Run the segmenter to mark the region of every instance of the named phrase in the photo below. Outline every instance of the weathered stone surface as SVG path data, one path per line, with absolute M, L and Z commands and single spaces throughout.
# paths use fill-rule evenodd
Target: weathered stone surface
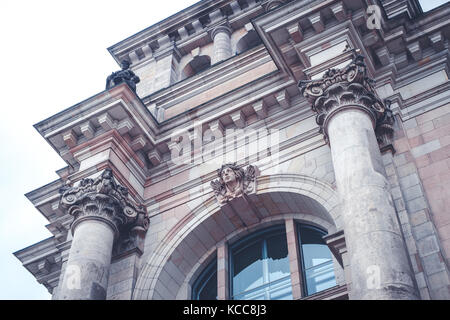
M 343 198 L 343 216 L 346 241 L 352 268 L 352 282 L 354 285 L 350 296 L 355 299 L 416 299 L 417 295 L 406 252 L 389 189 L 389 185 L 384 175 L 382 163 L 371 120 L 366 113 L 358 110 L 348 110 L 335 115 L 329 124 L 328 129 L 338 190 Z M 376 282 L 371 284 L 371 279 Z
M 226 24 L 215 27 L 212 31 L 211 34 L 214 44 L 213 64 L 227 59 L 232 56 L 232 53 L 230 36 L 232 32 L 231 28 Z
M 87 220 L 77 226 L 76 231 L 73 238 L 65 273 L 60 289 L 58 298 L 62 300 L 101 300 L 106 299 L 106 293 L 108 282 L 109 272 L 114 234 L 112 228 L 103 222 L 94 220 Z
M 337 187 L 343 202 L 343 217 L 345 234 L 350 263 L 352 267 L 352 287 L 350 299 L 417 299 L 418 295 L 395 210 L 378 144 L 385 143 L 393 136 L 393 119 L 389 109 L 385 107 L 375 93 L 372 80 L 368 78 L 362 55 L 355 55 L 352 63 L 340 70 L 329 69 L 320 80 L 309 81 L 300 81 L 299 86 L 303 94 L 311 101 L 313 110 L 317 113 L 316 119 L 326 139 L 330 143 Z M 377 142 L 376 131 L 379 137 Z
M 58 298 L 71 300 L 76 299 L 98 300 L 106 299 L 109 271 L 113 249 L 114 239 L 123 240 L 116 245 L 116 250 L 125 250 L 137 234 L 141 235 L 145 233 L 149 225 L 149 220 L 145 207 L 137 204 L 128 197 L 128 189 L 116 183 L 111 169 L 107 169 L 96 179 L 83 179 L 77 187 L 64 186 L 61 190 L 61 203 L 74 218 L 71 227 L 73 238 L 66 269 L 60 289 Z

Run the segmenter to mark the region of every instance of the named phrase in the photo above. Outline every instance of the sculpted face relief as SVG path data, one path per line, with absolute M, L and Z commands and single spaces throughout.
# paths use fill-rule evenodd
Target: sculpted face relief
M 231 200 L 237 197 L 254 192 L 256 189 L 256 167 L 249 165 L 245 170 L 234 164 L 224 164 L 218 171 L 218 180 L 211 181 L 211 186 L 220 205 L 222 205 Z

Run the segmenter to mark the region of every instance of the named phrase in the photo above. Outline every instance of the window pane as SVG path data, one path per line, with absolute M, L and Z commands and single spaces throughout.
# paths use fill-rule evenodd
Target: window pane
M 301 225 L 300 230 L 300 235 L 302 247 L 302 253 L 306 283 L 307 294 L 310 295 L 323 290 L 327 289 L 336 285 L 333 265 L 332 254 L 322 238 L 325 234 L 319 230 Z
M 267 239 L 267 257 L 268 261 L 269 281 L 271 282 L 290 275 L 290 270 L 288 256 L 288 252 L 286 235 L 283 233 L 271 237 Z
M 208 279 L 206 283 L 199 293 L 199 295 L 198 299 L 201 300 L 216 300 L 217 298 L 217 274 L 215 271 L 212 276 Z
M 331 252 L 321 237 L 325 234 L 314 229 L 306 227 L 301 227 L 300 232 L 302 247 L 303 258 L 306 270 L 307 269 L 325 262 L 332 260 Z
M 279 227 L 270 228 L 252 235 L 246 241 L 245 239 L 236 246 L 231 247 L 231 255 L 233 264 L 231 268 L 231 275 L 233 282 L 232 298 L 236 300 L 256 300 L 279 299 L 292 299 L 292 291 L 286 235 L 283 227 Z
M 266 299 L 265 295 L 265 291 L 264 288 L 258 287 L 258 288 L 244 292 L 244 293 L 236 295 L 233 299 L 236 300 L 264 300 Z
M 200 275 L 195 282 L 193 286 L 192 296 L 193 300 L 217 300 L 217 261 L 215 260 L 208 266 L 204 270 Z
M 259 241 L 241 250 L 235 254 L 233 260 L 234 266 L 233 289 L 233 294 L 235 294 L 252 289 L 263 284 L 262 248 L 262 242 Z
M 292 300 L 292 288 L 290 274 L 289 275 L 289 276 L 277 281 L 270 284 L 269 299 L 272 300 Z
M 336 282 L 334 273 L 333 262 L 331 261 L 329 262 L 310 269 L 306 270 L 306 275 L 307 287 L 308 295 L 330 288 L 336 285 Z
M 329 249 L 326 245 L 314 244 L 308 244 L 302 246 L 303 253 L 305 266 L 306 269 L 313 267 L 332 260 L 331 253 Z

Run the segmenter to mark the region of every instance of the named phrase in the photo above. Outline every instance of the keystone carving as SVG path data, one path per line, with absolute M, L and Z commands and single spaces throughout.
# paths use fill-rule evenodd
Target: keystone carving
M 112 73 L 111 75 L 107 77 L 106 85 L 106 89 L 109 89 L 115 86 L 125 82 L 135 93 L 136 91 L 136 84 L 140 82 L 140 78 L 139 77 L 135 75 L 133 71 L 129 70 L 130 62 L 126 61 L 128 60 L 123 60 L 121 63 L 121 68 L 123 69 Z
M 249 165 L 245 170 L 242 168 L 234 164 L 224 164 L 218 171 L 218 175 L 219 179 L 211 181 L 211 186 L 220 205 L 224 205 L 229 201 L 237 197 L 242 196 L 245 194 L 250 194 L 256 191 L 256 181 L 257 169 L 255 166 Z
M 77 224 L 85 220 L 92 219 L 100 220 L 109 224 L 115 232 L 116 239 L 119 237 L 120 231 L 125 230 L 130 233 L 145 233 L 149 226 L 149 218 L 145 206 L 137 204 L 129 198 L 127 188 L 115 182 L 112 170 L 108 168 L 96 179 L 87 178 L 83 179 L 78 186 L 74 187 L 67 185 L 60 189 L 61 198 L 60 201 L 61 205 L 68 210 L 68 213 L 74 217 L 71 227 L 73 233 Z
M 383 102 L 379 99 L 374 89 L 374 80 L 370 79 L 367 74 L 367 68 L 364 62 L 364 56 L 354 52 L 352 62 L 342 69 L 328 69 L 320 80 L 300 81 L 298 85 L 302 94 L 312 103 L 312 109 L 316 114 L 316 121 L 320 128 L 320 132 L 324 134 L 324 139 L 328 144 L 327 125 L 330 118 L 336 113 L 343 109 L 356 108 L 362 109 L 370 115 L 373 121 L 377 135 L 378 142 L 388 142 L 392 137 L 394 131 L 393 126 L 395 120 L 389 107 L 384 106 Z

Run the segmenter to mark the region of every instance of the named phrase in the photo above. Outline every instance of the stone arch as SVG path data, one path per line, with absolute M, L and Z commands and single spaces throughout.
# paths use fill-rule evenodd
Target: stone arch
M 231 241 L 255 230 L 276 223 L 289 217 L 322 227 L 331 233 L 341 229 L 340 208 L 337 194 L 329 184 L 307 176 L 292 174 L 280 174 L 257 177 L 257 192 L 246 199 L 240 198 L 235 199 L 223 207 L 219 206 L 213 195 L 178 222 L 156 248 L 149 260 L 145 261 L 137 281 L 133 295 L 133 299 L 187 299 L 186 293 L 191 281 L 205 264 L 209 263 L 213 256 L 217 244 L 226 241 Z M 241 206 L 238 214 L 235 206 Z
M 185 64 L 181 71 L 180 80 L 190 77 L 201 72 L 205 70 L 211 66 L 211 58 L 207 55 L 200 55 L 196 56 L 191 60 Z
M 242 37 L 239 40 L 236 44 L 236 54 L 239 54 L 257 46 L 263 42 L 255 30 L 251 30 L 248 32 Z

